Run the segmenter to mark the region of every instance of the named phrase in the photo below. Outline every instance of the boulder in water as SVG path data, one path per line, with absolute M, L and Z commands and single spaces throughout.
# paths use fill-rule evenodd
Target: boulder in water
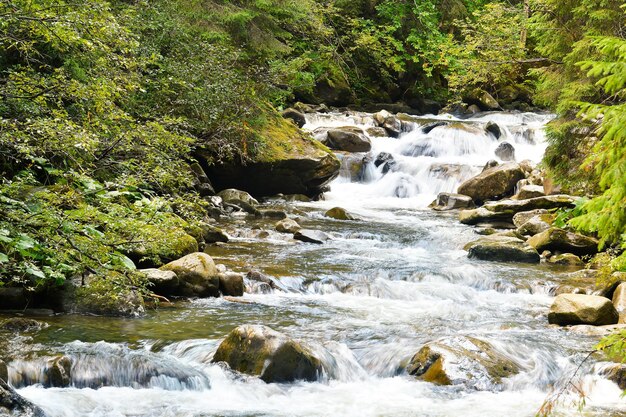
M 537 215 L 531 218 L 523 224 L 517 228 L 518 233 L 524 236 L 533 236 L 547 230 L 552 227 L 552 222 L 555 216 L 551 214 L 543 214 L 541 215 Z
M 576 268 L 580 269 L 585 265 L 583 261 L 577 256 L 573 254 L 569 253 L 564 253 L 562 254 L 554 255 L 548 258 L 547 262 L 551 264 L 564 266 Z
M 17 333 L 28 332 L 32 332 L 39 331 L 48 327 L 48 323 L 41 322 L 33 319 L 21 317 L 14 317 L 8 319 L 4 321 L 0 324 L 0 330 Z
M 229 272 L 231 273 L 219 273 L 219 288 L 222 295 L 227 296 L 232 296 L 236 297 L 244 295 L 244 280 L 242 275 L 235 273 Z
M 540 263 L 540 257 L 537 251 L 528 245 L 522 240 L 516 237 L 497 235 L 498 234 L 485 237 L 469 243 L 465 247 L 468 252 L 468 257 L 482 260 L 506 262 L 535 263 Z
M 544 209 L 548 210 L 558 208 L 573 208 L 575 205 L 576 197 L 565 195 L 551 195 L 522 200 L 511 200 L 513 199 L 489 202 L 484 205 L 484 208 L 495 212 L 508 211 L 515 213 L 540 209 Z
M 293 234 L 294 239 L 305 242 L 310 243 L 318 244 L 322 244 L 330 239 L 329 235 L 323 232 L 315 230 L 305 229 L 301 229 Z
M 215 226 L 205 223 L 201 224 L 202 234 L 202 238 L 205 243 L 213 243 L 220 242 L 225 243 L 229 241 L 229 236 L 221 229 Z
M 385 137 L 388 135 L 387 132 L 384 128 L 380 127 L 371 127 L 366 130 L 367 134 L 371 137 Z
M 408 373 L 422 380 L 440 385 L 464 385 L 468 388 L 480 390 L 497 389 L 501 384 L 503 379 L 514 375 L 519 372 L 520 366 L 513 360 L 504 354 L 498 351 L 488 342 L 471 337 L 460 336 L 426 344 L 413 356 L 407 369 Z
M 0 360 L 0 380 L 5 381 L 3 382 L 8 382 L 8 369 L 6 363 L 2 360 Z
M 606 325 L 618 323 L 619 315 L 610 300 L 604 297 L 591 295 L 579 294 L 561 294 L 556 297 L 550 309 L 548 316 L 549 324 L 568 325 L 584 324 L 595 325 Z
M 0 379 L 0 415 L 7 416 L 39 417 L 47 417 L 43 410 L 31 402 L 20 396 L 14 389 L 10 387 L 6 381 Z
M 152 285 L 151 290 L 156 294 L 164 296 L 168 296 L 177 294 L 180 285 L 180 281 L 174 271 L 156 269 L 150 268 L 152 269 L 144 269 L 139 271 L 145 274 L 148 280 Z
M 243 325 L 233 330 L 219 346 L 213 358 L 213 362 L 226 362 L 232 369 L 246 374 L 258 376 L 267 383 L 278 382 L 292 382 L 298 380 L 313 381 L 317 380 L 322 371 L 321 361 L 304 345 L 292 339 L 265 326 Z
M 49 360 L 44 371 L 44 376 L 43 385 L 47 388 L 55 387 L 59 388 L 68 387 L 71 382 L 71 370 L 72 362 L 70 358 L 66 356 L 59 356 Z
M 382 164 L 382 173 L 385 174 L 391 170 L 392 171 L 396 169 L 397 163 L 392 155 L 386 152 L 379 153 L 374 161 L 374 165 L 379 168 Z
M 519 227 L 535 216 L 540 215 L 549 214 L 548 210 L 544 209 L 534 209 L 536 210 L 525 211 L 516 213 L 513 217 L 513 222 L 516 227 Z
M 287 218 L 276 223 L 275 228 L 278 232 L 283 233 L 288 233 L 292 234 L 295 233 L 301 229 L 300 225 L 294 220 L 292 219 Z
M 490 223 L 508 223 L 512 227 L 512 220 L 513 212 L 495 212 L 482 207 L 476 209 L 462 210 L 459 214 L 459 221 L 464 224 L 471 225 Z
M 293 108 L 288 108 L 282 112 L 282 117 L 288 119 L 292 120 L 299 128 L 302 128 L 306 123 L 306 118 L 304 114 L 297 110 Z
M 506 142 L 501 142 L 498 146 L 494 151 L 495 155 L 503 161 L 515 161 L 515 148 L 510 143 Z
M 217 195 L 222 198 L 224 202 L 228 203 L 233 201 L 237 202 L 241 201 L 252 206 L 256 206 L 260 203 L 247 192 L 236 189 L 232 189 L 227 189 L 220 191 Z
M 474 207 L 474 203 L 471 197 L 459 194 L 447 193 L 439 193 L 436 200 L 429 206 L 434 210 L 439 211 L 443 211 L 459 209 L 470 209 Z
M 463 101 L 469 104 L 474 104 L 478 106 L 483 110 L 487 111 L 492 110 L 497 110 L 501 109 L 499 103 L 487 92 L 481 89 L 475 89 L 463 96 Z
M 495 139 L 500 139 L 502 133 L 501 130 L 500 126 L 496 123 L 489 121 L 485 126 L 485 130 L 488 134 L 489 133 L 495 137 Z M 495 155 L 498 155 L 497 151 Z
M 177 295 L 192 297 L 215 297 L 219 296 L 219 273 L 212 258 L 208 255 L 204 253 L 196 252 L 162 266 L 160 269 L 164 271 L 172 271 L 178 276 L 180 283 Z
M 364 134 L 363 130 L 357 127 L 347 126 L 345 127 L 335 128 L 328 130 L 327 137 L 327 144 L 330 148 L 348 152 L 369 152 L 372 146 L 369 138 Z
M 477 202 L 482 202 L 491 199 L 511 195 L 518 181 L 524 178 L 525 176 L 519 165 L 515 163 L 508 163 L 487 169 L 478 175 L 462 183 L 458 188 L 458 193 L 472 197 Z
M 552 228 L 533 236 L 528 240 L 528 244 L 540 252 L 546 250 L 572 253 L 581 256 L 594 254 L 598 252 L 598 242 L 596 239 L 579 234 L 566 231 L 560 228 L 552 227 Z
M 334 207 L 325 212 L 325 216 L 328 217 L 338 220 L 357 220 L 357 218 L 348 212 L 344 209 L 340 207 Z
M 263 218 L 279 220 L 286 219 L 288 214 L 284 211 L 280 210 L 271 210 L 267 209 L 269 210 L 260 210 L 261 217 Z
M 422 131 L 425 135 L 429 133 L 434 129 L 438 127 L 444 126 L 449 124 L 449 122 L 445 121 L 439 121 L 427 124 L 422 127 Z
M 482 170 L 481 172 L 484 172 L 489 169 L 499 166 L 499 165 L 498 161 L 494 160 L 489 160 L 485 165 Z

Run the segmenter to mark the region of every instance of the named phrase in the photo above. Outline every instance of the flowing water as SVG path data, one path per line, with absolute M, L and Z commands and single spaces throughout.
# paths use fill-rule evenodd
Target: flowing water
M 248 292 L 238 303 L 222 299 L 204 299 L 150 312 L 138 319 L 67 316 L 45 317 L 50 326 L 30 338 L 24 336 L 12 341 L 16 359 L 9 364 L 10 380 L 20 393 L 42 407 L 53 417 L 98 416 L 161 416 L 174 417 L 207 416 L 533 416 L 554 386 L 559 387 L 573 372 L 598 337 L 547 325 L 547 312 L 552 300 L 550 290 L 564 280 L 568 272 L 543 266 L 470 261 L 461 247 L 477 237 L 472 228 L 457 223 L 455 214 L 434 212 L 426 208 L 439 191 L 453 192 L 461 181 L 478 173 L 500 142 L 483 130 L 488 121 L 497 122 L 503 137 L 515 146 L 517 159 L 540 160 L 545 148 L 542 127 L 551 115 L 490 113 L 460 121 L 448 115 L 406 119 L 401 138 L 373 138 L 372 156 L 363 163 L 364 154 L 343 156 L 343 171 L 321 202 L 291 203 L 272 201 L 267 205 L 288 210 L 304 227 L 328 232 L 333 239 L 323 245 L 304 244 L 274 231 L 272 221 L 238 219 L 224 226 L 232 236 L 231 242 L 208 249 L 215 260 L 236 271 L 258 270 L 276 279 L 278 288 L 269 292 L 249 281 Z M 269 385 L 256 378 L 236 374 L 210 361 L 217 347 L 230 330 L 241 324 L 262 324 L 305 342 L 322 358 L 324 371 L 319 381 Z M 500 353 L 518 362 L 521 372 L 497 385 L 485 384 L 478 390 L 461 385 L 439 386 L 417 380 L 403 371 L 408 361 L 426 342 L 462 335 L 489 341 Z M 580 385 L 588 397 L 584 415 L 618 415 L 626 409 L 617 386 L 598 375 L 592 365 L 582 367 Z M 61 353 L 72 359 L 70 388 L 44 388 L 46 360 Z M 306 129 L 348 125 L 375 126 L 370 114 L 316 114 L 309 117 Z M 344 222 L 323 217 L 324 210 L 338 205 L 359 216 L 360 220 Z M 394 156 L 395 164 L 386 174 L 371 161 L 382 151 Z M 560 415 L 575 415 L 578 396 L 566 393 L 560 406 Z M 438 121 L 448 122 L 425 133 L 421 126 Z

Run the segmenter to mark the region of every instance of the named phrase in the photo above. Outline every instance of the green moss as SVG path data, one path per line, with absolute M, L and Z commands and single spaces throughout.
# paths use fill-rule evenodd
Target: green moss
M 107 276 L 98 276 L 90 279 L 88 285 L 76 288 L 74 295 L 73 311 L 80 313 L 86 313 L 102 315 L 123 316 L 133 316 L 143 311 L 144 304 L 142 292 L 146 284 L 145 277 L 139 274 L 133 274 L 125 275 L 111 271 Z

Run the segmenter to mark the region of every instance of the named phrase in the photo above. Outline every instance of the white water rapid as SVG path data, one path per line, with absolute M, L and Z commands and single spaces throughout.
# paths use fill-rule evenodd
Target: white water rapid
M 547 325 L 547 313 L 553 298 L 551 290 L 568 279 L 568 271 L 533 265 L 482 262 L 468 259 L 462 246 L 477 237 L 472 228 L 457 223 L 455 213 L 437 213 L 426 208 L 439 192 L 454 192 L 461 181 L 479 172 L 503 140 L 514 146 L 516 160 L 540 161 L 545 149 L 543 126 L 552 116 L 529 113 L 487 113 L 463 121 L 447 115 L 406 118 L 400 138 L 371 137 L 373 148 L 363 164 L 364 154 L 342 154 L 343 170 L 321 202 L 295 203 L 273 200 L 267 206 L 288 211 L 303 227 L 325 231 L 333 238 L 322 246 L 296 242 L 288 235 L 275 232 L 271 221 L 238 221 L 223 227 L 233 236 L 229 243 L 207 249 L 214 259 L 237 271 L 258 270 L 278 281 L 277 289 L 263 291 L 248 281 L 250 291 L 238 303 L 221 298 L 196 300 L 179 308 L 150 311 L 144 319 L 121 319 L 89 317 L 56 317 L 45 320 L 51 325 L 29 341 L 37 348 L 9 363 L 10 380 L 20 394 L 42 407 L 52 417 L 198 417 L 202 416 L 351 417 L 533 417 L 551 391 L 567 381 L 599 337 Z M 324 370 L 318 381 L 268 385 L 258 378 L 236 374 L 210 361 L 218 345 L 232 329 L 241 324 L 263 324 L 308 344 L 322 360 Z M 503 356 L 517 363 L 519 372 L 496 383 L 478 379 L 474 385 L 440 386 L 418 380 L 404 371 L 409 360 L 425 343 L 464 336 L 486 340 Z M 618 386 L 601 376 L 593 360 L 582 367 L 574 380 L 587 396 L 584 416 L 617 416 L 626 414 L 626 406 Z M 308 115 L 306 129 L 320 133 L 320 128 L 344 126 L 374 127 L 373 115 L 353 112 Z M 61 354 L 72 359 L 71 385 L 66 388 L 44 388 L 43 371 L 48 357 Z M 567 388 L 557 405 L 557 416 L 577 415 L 578 394 Z M 323 217 L 324 210 L 339 205 L 360 217 L 358 221 L 344 222 Z M 385 164 L 373 164 L 381 152 L 391 155 L 395 162 L 384 174 Z M 484 129 L 489 121 L 499 125 L 500 140 Z

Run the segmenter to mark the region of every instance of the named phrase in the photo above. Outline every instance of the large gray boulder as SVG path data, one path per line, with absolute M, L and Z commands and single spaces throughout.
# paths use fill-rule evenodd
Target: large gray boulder
M 573 208 L 577 198 L 569 195 L 552 195 L 520 200 L 514 200 L 510 199 L 497 201 L 489 202 L 484 205 L 484 208 L 495 212 L 508 211 L 515 213 L 540 209 L 545 209 L 547 210 L 561 208 Z
M 494 151 L 495 155 L 503 161 L 515 161 L 515 149 L 513 145 L 508 142 L 501 142 L 498 146 Z
M 528 244 L 541 253 L 545 250 L 571 253 L 581 256 L 594 254 L 598 252 L 598 242 L 596 239 L 579 234 L 566 231 L 560 228 L 552 227 L 552 228 L 533 236 L 528 240 Z
M 234 296 L 236 297 L 244 295 L 244 280 L 242 275 L 237 273 L 229 272 L 227 273 L 219 273 L 219 288 L 221 293 L 225 296 Z
M 528 245 L 522 240 L 515 237 L 496 235 L 490 235 L 469 243 L 464 248 L 468 251 L 468 257 L 482 260 L 506 262 L 539 263 L 540 257 L 537 251 Z
M 609 299 L 599 296 L 580 294 L 561 294 L 556 297 L 550 309 L 548 316 L 549 324 L 568 325 L 586 324 L 593 325 L 606 325 L 618 323 L 619 317 L 618 313 Z
M 512 224 L 513 212 L 495 212 L 482 207 L 476 208 L 478 209 L 462 210 L 459 214 L 459 221 L 464 224 L 470 225 L 474 225 L 488 223 L 503 223 Z
M 516 199 L 521 200 L 529 199 L 534 198 L 541 197 L 545 196 L 543 186 L 539 185 L 527 184 L 528 185 L 523 185 L 515 196 Z
M 149 269 L 143 269 L 139 271 L 144 273 L 151 284 L 150 290 L 159 295 L 167 296 L 176 294 L 180 285 L 180 281 L 175 272 L 168 270 L 163 270 L 151 268 Z
M 281 233 L 288 233 L 292 234 L 295 233 L 301 229 L 301 227 L 295 220 L 288 218 L 287 219 L 281 220 L 276 223 L 275 226 L 276 231 L 277 231 Z
M 520 227 L 529 220 L 534 217 L 538 215 L 549 214 L 548 210 L 542 209 L 533 210 L 521 212 L 516 213 L 513 217 L 513 222 L 516 227 Z
M 370 140 L 361 128 L 350 126 L 328 129 L 326 144 L 332 149 L 350 152 L 369 152 L 372 146 Z
M 209 255 L 200 252 L 196 252 L 162 266 L 161 271 L 171 271 L 176 274 L 180 282 L 178 289 L 176 289 L 175 295 L 179 295 L 191 297 L 215 297 L 219 296 L 219 272 L 213 260 Z
M 15 417 L 47 417 L 43 410 L 28 400 L 22 397 L 11 387 L 10 387 L 6 381 L 0 379 L 0 415 L 8 417 L 14 416 Z
M 477 202 L 483 202 L 490 199 L 500 198 L 505 196 L 512 195 L 518 181 L 526 177 L 523 172 L 518 163 L 508 163 L 487 169 L 478 175 L 462 183 L 458 188 L 457 193 L 470 196 Z
M 422 380 L 440 385 L 463 385 L 469 388 L 480 390 L 498 389 L 505 378 L 512 376 L 519 372 L 520 366 L 511 358 L 495 349 L 491 344 L 485 341 L 471 337 L 460 336 L 426 344 L 413 356 L 407 369 L 408 373 Z
M 267 383 L 278 382 L 291 382 L 297 380 L 314 381 L 318 379 L 322 371 L 322 362 L 305 345 L 292 339 L 265 326 L 242 325 L 233 330 L 219 346 L 213 358 L 213 362 L 226 362 L 232 369 L 246 374 L 258 376 Z
M 522 225 L 518 227 L 517 231 L 522 235 L 527 236 L 532 236 L 544 232 L 552 227 L 552 223 L 554 216 L 550 214 L 545 214 L 541 215 L 537 215 L 531 218 Z
M 237 201 L 235 202 L 242 201 L 250 205 L 254 206 L 260 203 L 247 192 L 240 190 L 231 188 L 220 191 L 217 195 L 222 198 L 223 201 L 227 203 L 233 201 Z

